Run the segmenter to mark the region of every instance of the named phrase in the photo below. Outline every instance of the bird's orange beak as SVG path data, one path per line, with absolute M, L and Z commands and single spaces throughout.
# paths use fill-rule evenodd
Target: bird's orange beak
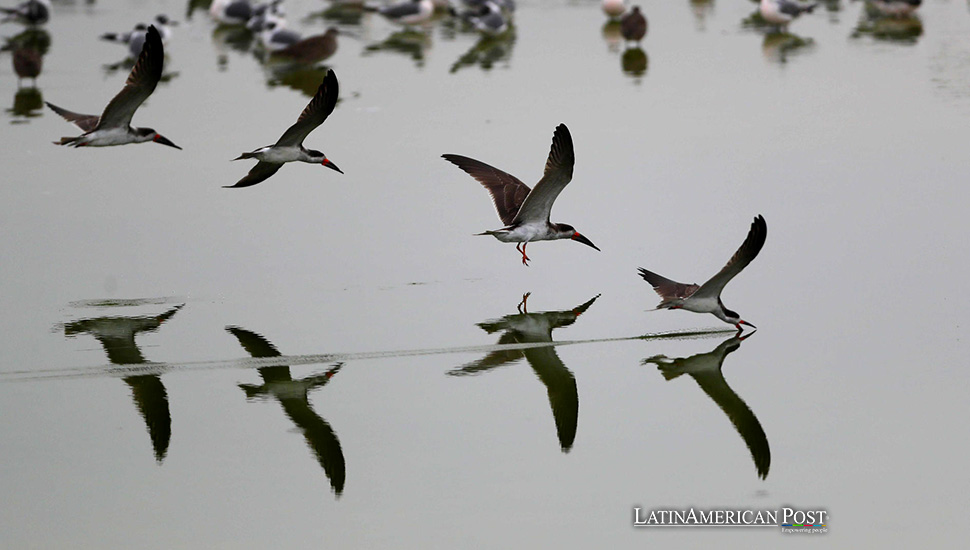
M 342 170 L 341 170 L 333 163 L 328 159 L 324 159 L 322 163 L 321 162 L 322 165 L 339 172 L 339 173 L 343 174 Z

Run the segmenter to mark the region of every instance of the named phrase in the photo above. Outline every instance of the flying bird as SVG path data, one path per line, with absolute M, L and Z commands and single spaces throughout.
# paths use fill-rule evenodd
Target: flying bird
M 491 235 L 503 242 L 517 242 L 516 249 L 522 254 L 522 263 L 527 266 L 529 260 L 525 248 L 530 241 L 572 239 L 598 250 L 601 250 L 569 224 L 551 223 L 549 219 L 552 206 L 559 194 L 571 180 L 575 158 L 571 136 L 566 126 L 560 123 L 555 130 L 551 149 L 546 163 L 544 175 L 532 190 L 516 177 L 477 160 L 454 154 L 441 155 L 481 183 L 489 192 L 501 220 L 507 226 L 497 230 L 483 232 L 477 235 Z
M 679 283 L 642 268 L 638 269 L 641 277 L 651 284 L 662 300 L 656 309 L 681 309 L 701 313 L 710 313 L 741 330 L 741 325 L 755 326 L 739 318 L 739 314 L 726 308 L 719 297 L 725 285 L 739 273 L 758 255 L 766 240 L 767 228 L 764 218 L 759 215 L 754 219 L 746 239 L 728 262 L 721 270 L 702 285 Z
M 338 82 L 334 72 L 330 69 L 317 91 L 296 122 L 288 128 L 274 145 L 266 146 L 247 153 L 243 153 L 234 160 L 255 158 L 259 161 L 246 176 L 233 185 L 223 187 L 230 188 L 237 188 L 253 186 L 269 178 L 279 170 L 284 163 L 298 161 L 323 165 L 338 172 L 344 173 L 321 152 L 303 147 L 303 142 L 307 135 L 324 122 L 334 109 L 338 96 Z
M 154 26 L 149 26 L 144 45 L 123 89 L 108 103 L 100 117 L 95 115 L 86 115 L 72 112 L 47 102 L 48 106 L 58 114 L 86 132 L 80 136 L 63 138 L 54 144 L 78 147 L 87 146 L 100 147 L 152 141 L 178 149 L 182 149 L 151 128 L 131 127 L 130 122 L 136 110 L 153 93 L 161 76 L 164 53 L 160 34 Z

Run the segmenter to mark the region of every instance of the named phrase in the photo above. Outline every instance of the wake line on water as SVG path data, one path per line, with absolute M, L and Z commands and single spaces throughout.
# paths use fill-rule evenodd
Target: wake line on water
M 697 330 L 660 332 L 634 336 L 546 342 L 465 346 L 445 348 L 343 353 L 285 355 L 263 358 L 245 358 L 174 363 L 153 362 L 120 365 L 114 364 L 96 366 L 0 372 L 0 381 L 31 381 L 107 377 L 123 378 L 142 375 L 160 375 L 165 373 L 228 369 L 251 369 L 264 367 L 295 366 L 374 359 L 479 352 L 489 353 L 494 351 L 517 350 L 584 344 L 640 340 L 684 340 L 709 338 L 736 331 L 723 328 L 710 328 Z

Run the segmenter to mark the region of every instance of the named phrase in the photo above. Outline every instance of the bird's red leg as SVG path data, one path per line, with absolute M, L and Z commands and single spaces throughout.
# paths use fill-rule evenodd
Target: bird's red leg
M 522 255 L 522 261 L 523 265 L 528 266 L 528 261 L 531 259 L 526 255 L 525 248 L 528 243 L 518 243 L 517 246 L 517 250 L 519 250 Z
M 527 300 L 531 293 L 532 292 L 528 292 L 524 294 L 523 293 L 523 297 L 520 303 L 518 304 L 517 309 L 520 314 L 527 314 Z

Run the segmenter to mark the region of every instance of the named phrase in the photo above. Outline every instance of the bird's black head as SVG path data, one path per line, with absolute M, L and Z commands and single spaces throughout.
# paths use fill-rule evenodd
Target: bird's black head
M 309 149 L 305 151 L 313 158 L 313 162 L 318 162 L 324 166 L 339 172 L 342 173 L 344 172 L 328 159 L 326 157 L 324 153 L 316 150 L 309 150 Z
M 172 147 L 181 150 L 181 148 L 163 136 L 159 134 L 152 128 L 135 128 L 134 131 L 144 141 L 151 141 Z
M 569 238 L 591 247 L 599 251 L 600 249 L 588 239 L 577 231 L 576 231 L 574 227 L 568 224 L 559 223 L 555 225 L 559 232 L 561 238 Z

